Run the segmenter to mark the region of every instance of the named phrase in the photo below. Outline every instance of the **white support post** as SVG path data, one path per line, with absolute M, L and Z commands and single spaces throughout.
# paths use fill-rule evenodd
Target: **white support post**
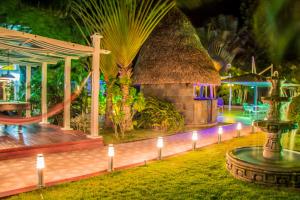
M 232 103 L 232 84 L 230 84 L 229 89 L 229 101 L 228 110 L 231 111 Z
M 217 89 L 215 85 L 214 86 L 214 98 L 218 99 L 217 98 Z
M 230 82 L 229 87 L 229 97 L 228 110 L 231 111 L 232 103 L 232 85 Z M 231 78 L 231 74 L 229 74 L 229 78 Z
M 254 110 L 257 111 L 258 99 L 258 87 L 256 86 L 254 86 L 254 107 L 255 105 Z M 256 111 L 255 113 L 257 113 Z
M 61 129 L 66 130 L 72 130 L 70 126 L 70 116 L 71 98 L 71 57 L 66 57 L 65 60 L 64 77 L 64 120 L 64 127 Z
M 26 91 L 25 100 L 28 104 L 30 102 L 31 94 L 31 83 L 30 85 L 31 79 L 31 67 L 32 66 L 28 65 L 26 67 Z M 29 108 L 30 109 L 26 109 L 26 117 L 31 117 L 31 109 Z
M 203 98 L 204 97 L 203 93 L 204 87 L 203 85 L 200 85 L 200 98 Z
M 100 72 L 99 68 L 100 64 L 100 44 L 101 36 L 97 34 L 92 35 L 92 39 L 94 50 L 92 60 L 92 90 L 91 109 L 91 127 L 90 129 L 91 133 L 91 137 L 98 137 L 99 133 L 99 111 L 98 113 L 99 107 L 99 93 L 100 85 L 99 87 L 100 76 Z
M 42 120 L 41 124 L 48 124 L 47 107 L 47 64 L 48 63 L 44 62 L 42 64 L 42 84 L 41 101 L 42 118 Z

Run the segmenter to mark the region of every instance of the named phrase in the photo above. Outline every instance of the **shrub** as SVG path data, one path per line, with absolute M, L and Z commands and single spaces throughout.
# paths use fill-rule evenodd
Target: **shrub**
M 88 113 L 81 113 L 81 114 L 75 117 L 71 118 L 71 126 L 73 129 L 82 131 L 86 133 L 88 133 L 90 130 L 90 114 Z
M 300 122 L 300 95 L 298 96 L 293 98 L 292 101 L 289 106 L 288 115 L 288 119 L 294 121 L 296 121 L 298 124 L 299 126 Z
M 138 127 L 160 129 L 168 131 L 178 131 L 182 129 L 184 124 L 184 119 L 182 115 L 177 111 L 173 104 L 167 101 L 161 100 L 157 98 L 153 97 L 148 97 L 150 98 L 146 98 L 146 105 L 144 110 L 139 114 L 138 119 Z
M 125 118 L 125 114 L 122 110 L 122 94 L 120 86 L 116 85 L 114 85 L 112 89 L 112 113 L 111 120 L 112 120 L 115 133 L 115 136 L 118 137 L 118 134 L 119 130 L 122 135 L 122 137 L 124 137 L 125 129 L 125 121 L 124 123 Z M 145 107 L 145 101 L 144 97 L 142 93 L 137 91 L 134 87 L 131 87 L 130 90 L 129 96 L 126 103 L 130 106 L 132 115 L 130 116 L 132 120 L 133 119 L 134 115 L 142 111 Z M 136 126 L 137 122 L 133 120 L 133 125 Z

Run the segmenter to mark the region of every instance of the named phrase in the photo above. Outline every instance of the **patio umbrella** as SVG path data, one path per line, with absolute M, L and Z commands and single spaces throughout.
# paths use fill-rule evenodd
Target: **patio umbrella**
M 220 82 L 230 84 L 242 85 L 247 86 L 254 87 L 254 105 L 257 106 L 257 102 L 258 94 L 257 96 L 258 91 L 258 87 L 271 87 L 271 83 L 269 83 L 265 77 L 261 75 L 252 73 L 248 73 L 243 75 L 232 77 L 224 79 Z

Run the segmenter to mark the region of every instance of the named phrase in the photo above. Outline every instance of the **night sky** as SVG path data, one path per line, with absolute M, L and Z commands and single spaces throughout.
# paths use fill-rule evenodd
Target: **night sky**
M 242 1 L 248 1 L 246 0 L 177 0 L 179 6 L 190 19 L 194 25 L 194 26 L 198 27 L 202 25 L 210 19 L 208 18 L 214 17 L 220 14 L 228 15 L 232 15 L 239 18 L 240 16 L 240 5 Z M 22 2 L 36 6 L 45 7 L 53 7 L 62 8 L 73 0 L 22 0 Z
M 202 5 L 201 8 L 190 9 L 182 8 L 182 9 L 185 13 L 191 20 L 194 25 L 194 26 L 198 27 L 203 25 L 209 18 L 214 17 L 215 17 L 220 14 L 229 15 L 236 16 L 234 17 L 240 18 L 240 5 L 242 0 L 220 0 L 219 2 L 206 4 Z

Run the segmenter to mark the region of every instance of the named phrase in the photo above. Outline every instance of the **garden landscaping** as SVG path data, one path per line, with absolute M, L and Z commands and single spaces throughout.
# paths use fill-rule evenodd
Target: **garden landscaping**
M 194 152 L 189 152 L 185 154 L 167 158 L 161 161 L 155 161 L 144 166 L 134 168 L 120 171 L 75 182 L 60 185 L 14 196 L 8 199 L 12 200 L 17 199 L 27 200 L 40 199 L 124 199 L 300 199 L 299 190 L 295 189 L 287 188 L 268 187 L 240 181 L 235 179 L 226 171 L 225 164 L 225 153 L 231 149 L 242 146 L 251 146 L 262 145 L 266 136 L 261 133 L 256 133 L 248 136 L 227 141 L 221 144 L 215 144 L 199 149 Z
M 28 200 L 101 199 L 292 199 L 300 199 L 300 39 L 299 13 L 300 1 L 286 0 L 261 1 L 257 0 L 56 0 L 47 1 L 32 0 L 0 1 L 0 198 Z

